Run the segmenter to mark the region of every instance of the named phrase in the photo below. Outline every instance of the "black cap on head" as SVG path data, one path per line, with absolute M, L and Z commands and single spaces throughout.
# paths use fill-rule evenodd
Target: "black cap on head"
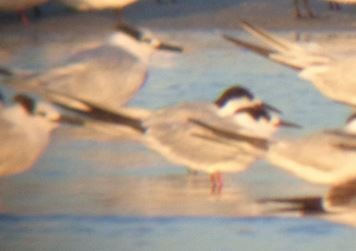
M 35 100 L 34 100 L 30 97 L 24 94 L 18 94 L 12 99 L 17 103 L 18 103 L 23 106 L 28 113 L 33 114 L 35 110 Z
M 176 52 L 182 52 L 183 50 L 182 46 L 173 45 L 166 43 L 160 41 L 150 35 L 149 33 L 142 31 L 136 27 L 129 24 L 121 21 L 116 27 L 116 30 L 120 31 L 131 37 L 137 41 L 140 42 L 150 45 L 157 49 L 162 50 L 164 50 Z
M 263 105 L 255 105 L 257 106 L 252 106 L 240 109 L 236 112 L 240 113 L 243 112 L 248 113 L 256 120 L 258 120 L 262 118 L 264 118 L 269 121 L 271 120 L 271 116 L 268 112 L 264 107 Z
M 356 112 L 354 113 L 353 113 L 347 118 L 346 123 L 347 124 L 356 119 Z
M 254 98 L 253 94 L 247 89 L 243 87 L 239 86 L 232 86 L 225 90 L 218 98 L 215 102 L 216 105 L 220 107 L 224 106 L 228 101 L 234 98 L 240 98 L 245 97 L 249 99 L 249 100 L 253 100 Z

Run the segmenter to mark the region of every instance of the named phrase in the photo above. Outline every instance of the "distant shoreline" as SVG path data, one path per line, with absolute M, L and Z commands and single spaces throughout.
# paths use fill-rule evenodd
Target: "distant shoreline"
M 265 28 L 272 30 L 307 31 L 340 30 L 351 31 L 356 30 L 356 5 L 343 6 L 341 11 L 335 11 L 329 10 L 327 4 L 322 0 L 310 0 L 311 6 L 317 17 L 315 18 L 305 18 L 299 19 L 294 16 L 294 11 L 293 0 L 275 0 L 271 1 L 261 0 L 176 0 L 176 3 L 171 3 L 159 4 L 154 0 L 142 0 L 123 10 L 124 19 L 132 23 L 153 29 L 172 30 L 203 30 L 216 29 L 233 30 L 240 29 L 239 19 L 245 20 Z M 89 18 L 92 25 L 106 28 L 115 23 L 118 17 L 116 11 L 104 11 L 85 13 L 78 13 L 69 10 L 54 3 L 51 3 L 41 8 L 44 16 L 37 20 L 33 18 L 33 24 L 46 25 L 42 23 L 54 23 L 60 20 L 72 22 L 74 26 L 87 28 Z M 15 13 L 11 15 L 0 13 L 0 30 L 4 31 L 8 29 L 12 30 L 13 27 L 21 28 L 21 23 Z
M 240 1 L 236 0 L 177 0 L 177 4 L 155 4 L 155 0 L 144 1 L 129 7 L 124 12 L 127 19 L 133 22 L 153 28 L 182 30 L 187 29 L 240 29 L 239 20 L 243 19 L 261 26 L 271 29 L 283 30 L 287 29 L 302 30 L 327 30 L 331 29 L 352 30 L 356 28 L 356 5 L 350 6 L 343 6 L 341 11 L 335 11 L 329 10 L 326 3 L 322 1 L 311 0 L 311 5 L 317 16 L 316 18 L 305 18 L 299 19 L 294 16 L 294 8 L 291 0 L 275 0 L 271 1 L 259 0 Z

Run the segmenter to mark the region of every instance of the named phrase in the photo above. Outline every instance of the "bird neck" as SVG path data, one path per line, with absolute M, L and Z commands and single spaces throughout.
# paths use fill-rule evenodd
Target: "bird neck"
M 356 134 L 356 119 L 353 119 L 353 120 L 347 123 L 345 129 L 348 133 Z
M 150 46 L 140 42 L 129 36 L 120 32 L 116 32 L 109 37 L 108 44 L 112 46 L 117 47 L 124 50 L 130 54 L 133 55 L 138 58 L 142 61 L 148 61 L 149 58 L 153 52 L 154 48 L 150 47 Z

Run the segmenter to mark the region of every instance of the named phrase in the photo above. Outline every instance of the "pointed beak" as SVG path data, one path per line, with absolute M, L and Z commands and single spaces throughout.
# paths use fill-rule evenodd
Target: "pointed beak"
M 282 112 L 282 111 L 275 107 L 267 103 L 264 103 L 263 101 L 262 106 L 262 107 L 270 111 L 271 111 L 281 114 Z
M 183 48 L 180 46 L 172 45 L 165 43 L 160 43 L 157 48 L 157 49 L 162 50 L 166 50 L 178 53 L 182 53 L 183 52 Z
M 283 127 L 288 127 L 292 128 L 301 129 L 302 127 L 301 125 L 291 122 L 283 120 L 280 120 L 278 124 L 278 126 Z
M 84 120 L 77 117 L 65 115 L 62 114 L 56 121 L 61 124 L 65 124 L 77 126 L 84 126 L 85 122 Z

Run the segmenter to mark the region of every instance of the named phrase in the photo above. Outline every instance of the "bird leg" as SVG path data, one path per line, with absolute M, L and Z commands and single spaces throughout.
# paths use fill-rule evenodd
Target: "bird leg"
M 309 4 L 309 0 L 303 0 L 304 9 L 305 9 L 309 17 L 313 18 L 314 16 L 315 18 L 315 15 L 311 8 Z M 300 3 L 298 3 L 302 0 L 294 0 L 295 12 L 295 17 L 298 18 L 302 18 L 302 15 L 300 7 Z
M 18 13 L 19 16 L 23 25 L 27 27 L 28 25 L 29 27 L 30 22 L 25 10 L 19 10 Z
M 341 9 L 341 5 L 338 3 L 333 2 L 329 2 L 328 5 L 330 10 L 340 10 Z
M 314 18 L 315 16 L 315 15 L 311 8 L 309 4 L 309 0 L 303 0 L 304 5 L 304 9 L 305 8 L 307 12 L 309 17 Z
M 301 12 L 299 6 L 299 0 L 294 0 L 295 13 L 295 17 L 297 18 L 301 18 L 302 17 Z
M 32 10 L 34 17 L 38 19 L 38 18 L 42 17 L 42 12 L 40 7 L 38 6 L 35 7 L 34 6 Z
M 217 171 L 210 175 L 211 187 L 211 192 L 214 193 L 220 193 L 222 189 L 223 185 L 223 180 L 221 172 Z

